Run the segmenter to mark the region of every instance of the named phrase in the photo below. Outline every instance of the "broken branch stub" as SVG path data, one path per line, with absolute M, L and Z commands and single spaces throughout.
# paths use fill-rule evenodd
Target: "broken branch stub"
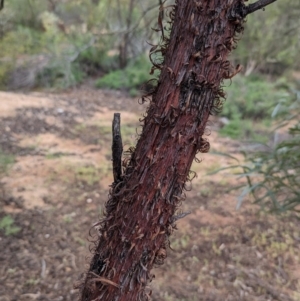
M 253 3 L 247 6 L 246 7 L 245 13 L 244 17 L 245 16 L 254 12 L 258 10 L 263 9 L 267 6 L 277 1 L 278 0 L 260 0 L 258 1 Z
M 121 181 L 122 175 L 122 157 L 123 149 L 121 133 L 120 126 L 120 113 L 114 113 L 114 116 L 112 124 L 112 154 L 113 168 L 113 172 L 114 182 L 115 184 Z

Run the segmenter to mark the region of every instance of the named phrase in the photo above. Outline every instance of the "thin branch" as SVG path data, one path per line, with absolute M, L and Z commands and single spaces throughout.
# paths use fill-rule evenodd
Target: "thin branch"
M 92 37 L 90 41 L 85 45 L 83 45 L 83 46 L 79 48 L 80 47 L 76 47 L 76 45 L 74 45 L 76 49 L 76 52 L 71 56 L 67 58 L 69 62 L 74 62 L 82 52 L 93 46 L 97 39 L 94 37 Z
M 4 7 L 4 0 L 0 0 L 0 9 L 1 11 Z
M 113 31 L 105 32 L 101 32 L 100 35 L 111 35 L 120 34 L 124 34 L 132 32 L 138 27 L 140 23 L 143 19 L 146 14 L 150 11 L 158 7 L 158 5 L 157 4 L 150 7 L 143 11 L 142 15 L 140 17 L 136 23 L 129 28 L 127 29 Z
M 274 2 L 278 0 L 260 0 L 256 2 L 247 6 L 246 8 L 246 12 L 245 16 L 258 10 L 261 9 Z

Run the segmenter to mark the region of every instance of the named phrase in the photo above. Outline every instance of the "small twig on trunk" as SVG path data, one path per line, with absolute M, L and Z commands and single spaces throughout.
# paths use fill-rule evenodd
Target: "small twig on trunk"
M 112 136 L 113 140 L 112 145 L 112 151 L 113 169 L 114 183 L 118 183 L 121 180 L 122 176 L 122 154 L 123 150 L 121 133 L 120 128 L 120 113 L 114 113 L 114 117 L 112 125 Z
M 261 9 L 274 2 L 278 0 L 260 0 L 247 6 L 246 9 L 245 16 L 258 10 Z
M 0 9 L 1 11 L 4 7 L 4 0 L 0 0 Z

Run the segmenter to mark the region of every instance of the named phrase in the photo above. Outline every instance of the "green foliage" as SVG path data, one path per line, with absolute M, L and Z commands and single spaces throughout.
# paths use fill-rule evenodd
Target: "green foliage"
M 21 229 L 21 228 L 14 225 L 14 219 L 9 215 L 5 215 L 0 221 L 0 230 L 3 230 L 5 235 L 7 236 L 12 235 L 18 233 Z
M 255 124 L 255 121 L 248 119 L 233 119 L 226 125 L 222 128 L 220 129 L 219 133 L 223 136 L 227 136 L 233 139 L 236 139 L 242 141 L 248 140 L 255 141 L 262 143 L 264 143 L 268 142 L 269 138 L 266 129 L 265 129 L 260 125 L 262 124 Z
M 21 26 L 30 28 L 35 29 L 40 29 L 41 25 L 39 19 L 39 15 L 48 9 L 48 5 L 47 1 L 34 1 L 29 0 L 25 1 L 11 0 L 10 1 L 6 1 L 4 10 L 1 13 L 2 16 L 7 19 L 7 23 L 5 24 L 8 28 L 14 26 Z
M 11 89 L 28 88 L 39 86 L 53 87 L 62 88 L 74 85 L 81 81 L 85 77 L 76 60 L 81 50 L 81 46 L 87 44 L 91 37 L 87 34 L 83 39 L 78 35 L 71 37 L 66 37 L 63 32 L 59 31 L 57 26 L 60 22 L 55 15 L 50 13 L 43 13 L 40 17 L 44 30 L 42 32 L 30 28 L 19 26 L 13 31 L 8 32 L 3 38 L 1 42 L 2 49 L 2 61 L 0 65 L 0 87 L 7 87 Z
M 1 41 L 1 56 L 2 60 L 0 60 L 0 87 L 6 86 L 8 79 L 8 74 L 14 70 L 22 65 L 28 64 L 28 60 L 25 56 L 29 54 L 33 56 L 37 54 L 40 49 L 37 41 L 39 38 L 39 33 L 29 28 L 18 26 L 15 31 L 8 32 Z
M 227 101 L 222 111 L 221 115 L 231 119 L 244 119 L 261 120 L 265 118 L 270 118 L 270 115 L 275 105 L 282 97 L 286 97 L 287 93 L 283 90 L 277 88 L 276 83 L 271 83 L 265 80 L 264 78 L 256 76 L 248 77 L 240 76 L 236 76 L 229 87 L 226 88 L 227 97 Z
M 289 132 L 290 137 L 279 143 L 275 140 L 274 144 L 257 153 L 247 153 L 243 152 L 245 158 L 245 162 L 231 167 L 232 168 L 241 167 L 242 171 L 239 175 L 247 179 L 247 186 L 242 185 L 243 190 L 239 198 L 239 206 L 246 195 L 251 194 L 254 198 L 256 203 L 260 204 L 262 208 L 274 212 L 284 212 L 290 210 L 299 211 L 300 197 L 300 124 L 299 118 L 300 112 L 300 92 L 297 92 L 297 100 L 289 106 L 282 103 L 278 104 L 273 112 L 273 117 L 281 116 L 281 123 L 274 133 L 275 137 L 281 131 L 289 125 Z
M 220 130 L 220 134 L 224 136 L 228 136 L 234 139 L 258 141 L 258 142 L 265 143 L 269 140 L 268 133 L 268 129 L 270 125 L 271 113 L 276 103 L 283 101 L 289 98 L 289 95 L 287 91 L 288 86 L 283 79 L 279 80 L 276 82 L 272 83 L 260 76 L 251 76 L 247 77 L 243 76 L 237 76 L 228 87 L 225 88 L 227 95 L 227 100 L 220 115 L 224 117 L 228 118 L 229 122 Z
M 12 155 L 8 155 L 2 152 L 0 148 L 0 175 L 6 172 L 9 166 L 14 163 L 14 157 Z
M 109 73 L 101 78 L 96 82 L 96 86 L 99 88 L 122 89 L 126 89 L 129 90 L 131 95 L 134 96 L 138 94 L 138 90 L 141 86 L 143 84 L 154 77 L 148 74 L 151 68 L 151 64 L 146 56 L 141 56 L 136 60 L 132 61 L 124 70 L 119 70 L 113 71 Z
M 37 1 L 25 1 L 11 0 L 5 5 L 5 9 L 1 11 L 0 32 L 1 53 L 0 64 L 0 87 L 11 89 L 27 89 L 39 87 L 56 88 L 64 88 L 81 82 L 87 76 L 97 76 L 105 72 L 125 67 L 131 58 L 137 57 L 150 46 L 145 43 L 152 40 L 151 22 L 158 4 L 155 0 L 150 0 L 145 6 L 138 5 L 137 0 L 113 1 L 50 1 L 45 0 Z
M 81 69 L 85 71 L 87 75 L 95 76 L 99 76 L 99 71 L 104 72 L 109 72 L 118 69 L 119 64 L 118 63 L 118 55 L 116 54 L 109 55 L 109 52 L 104 50 L 105 48 L 100 43 L 96 43 L 94 46 L 89 48 L 81 53 L 78 58 L 78 64 L 80 65 Z
M 300 30 L 300 2 L 293 0 L 287 0 L 283 1 L 277 1 L 268 6 L 265 10 L 258 11 L 248 16 L 243 37 L 238 44 L 238 48 L 233 53 L 233 57 L 236 62 L 240 63 L 244 66 L 247 73 L 251 73 L 251 69 L 270 74 L 282 75 L 288 69 L 292 69 L 300 64 L 299 52 L 300 44 L 299 34 Z
M 158 9 L 158 0 L 141 1 L 137 0 L 65 1 L 30 0 L 26 1 L 11 0 L 6 3 L 5 8 L 1 11 L 0 30 L 1 55 L 0 60 L 0 87 L 11 89 L 27 89 L 39 87 L 62 88 L 75 85 L 81 82 L 88 76 L 97 76 L 124 68 L 150 48 L 146 41 L 156 44 L 160 37 L 150 28 L 156 26 Z M 298 54 L 300 22 L 299 16 L 300 8 L 299 0 L 278 1 L 267 7 L 266 12 L 260 11 L 250 15 L 245 25 L 246 29 L 237 49 L 233 53 L 233 60 L 244 65 L 247 75 L 254 71 L 281 75 L 287 68 L 292 69 L 300 65 L 300 59 Z M 103 83 L 99 84 L 107 87 L 116 88 L 125 87 L 134 95 L 139 84 L 139 77 L 145 77 L 143 70 L 136 76 L 126 70 L 125 75 L 121 72 L 110 75 L 112 78 L 103 79 Z

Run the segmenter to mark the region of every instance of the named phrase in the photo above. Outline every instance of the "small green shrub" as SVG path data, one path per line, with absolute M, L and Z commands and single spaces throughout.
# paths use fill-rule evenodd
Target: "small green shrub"
M 68 87 L 73 86 L 83 81 L 85 75 L 83 71 L 81 71 L 79 64 L 76 62 L 71 62 L 61 57 L 57 57 L 52 59 L 54 60 L 37 73 L 36 84 L 37 86 L 46 87 L 53 87 L 61 89 Z
M 289 132 L 290 137 L 279 143 L 273 143 L 263 150 L 255 153 L 243 152 L 245 162 L 241 163 L 236 159 L 238 163 L 230 167 L 235 169 L 238 167 L 243 170 L 238 175 L 246 179 L 247 184 L 237 188 L 242 188 L 242 192 L 239 198 L 238 208 L 247 194 L 252 195 L 256 203 L 260 204 L 262 208 L 274 212 L 284 212 L 290 210 L 300 212 L 300 143 L 300 91 L 297 91 L 297 100 L 288 106 L 283 103 L 278 104 L 275 108 L 272 115 L 274 117 L 280 116 L 281 120 L 278 128 L 285 127 L 290 123 Z
M 35 56 L 41 49 L 39 46 L 38 42 L 40 38 L 40 34 L 34 30 L 29 28 L 18 26 L 15 31 L 8 32 L 1 40 L 1 47 L 0 70 L 0 88 L 5 87 L 9 81 L 10 75 L 14 70 L 23 66 L 28 65 L 28 55 Z
M 127 74 L 125 70 L 117 70 L 111 72 L 99 79 L 96 83 L 96 87 L 100 88 L 104 88 L 119 89 L 127 87 L 128 89 L 128 85 Z
M 221 128 L 219 132 L 221 136 L 224 136 L 243 141 L 247 140 L 256 141 L 261 143 L 265 143 L 268 142 L 269 138 L 269 134 L 267 130 L 262 127 L 265 127 L 260 124 L 256 124 L 256 122 L 252 120 L 248 119 L 243 120 L 241 119 L 233 119 L 235 120 L 230 120 L 228 124 L 227 124 L 222 128 Z
M 3 230 L 5 235 L 7 236 L 12 235 L 18 233 L 21 229 L 21 228 L 14 225 L 14 219 L 9 215 L 5 215 L 0 221 L 0 230 Z
M 0 175 L 6 172 L 9 166 L 14 163 L 14 157 L 12 155 L 8 155 L 2 152 L 0 148 Z
M 119 59 L 117 54 L 108 55 L 110 49 L 106 47 L 112 43 L 108 40 L 106 45 L 103 45 L 103 40 L 101 40 L 102 44 L 96 43 L 94 46 L 87 49 L 80 54 L 77 60 L 78 64 L 79 64 L 81 69 L 87 74 L 92 76 L 99 75 L 99 72 L 104 72 L 106 73 L 118 69 L 119 63 Z
M 229 122 L 220 131 L 221 136 L 228 136 L 234 139 L 256 141 L 262 143 L 266 143 L 269 138 L 269 128 L 271 124 L 271 113 L 276 103 L 280 102 L 284 102 L 289 99 L 288 86 L 283 78 L 276 83 L 271 83 L 257 74 L 250 77 L 237 76 L 229 87 L 225 89 L 228 95 L 223 110 L 220 115 L 229 119 Z
M 47 87 L 64 88 L 75 85 L 83 80 L 85 75 L 76 56 L 82 46 L 86 44 L 88 37 L 84 40 L 76 36 L 71 38 L 67 38 L 60 32 L 53 28 L 48 24 L 47 31 L 41 32 L 32 29 L 19 26 L 15 31 L 8 32 L 1 41 L 0 76 L 0 87 L 4 88 L 6 87 L 13 90 L 17 89 L 41 87 Z M 80 42 L 82 45 L 77 46 Z
M 221 116 L 227 117 L 231 120 L 240 119 L 244 119 L 261 120 L 270 117 L 272 110 L 276 104 L 282 97 L 286 97 L 286 93 L 285 90 L 277 88 L 276 84 L 269 82 L 258 76 L 247 77 L 237 76 L 233 80 L 231 85 L 225 89 L 227 93 L 227 100 L 222 111 Z
M 151 68 L 151 64 L 149 60 L 146 56 L 140 56 L 139 58 L 133 61 L 123 70 L 118 70 L 109 72 L 108 74 L 99 79 L 96 83 L 96 87 L 100 88 L 121 89 L 125 89 L 129 91 L 132 96 L 138 95 L 138 90 L 141 86 L 143 84 L 153 77 L 149 73 Z

